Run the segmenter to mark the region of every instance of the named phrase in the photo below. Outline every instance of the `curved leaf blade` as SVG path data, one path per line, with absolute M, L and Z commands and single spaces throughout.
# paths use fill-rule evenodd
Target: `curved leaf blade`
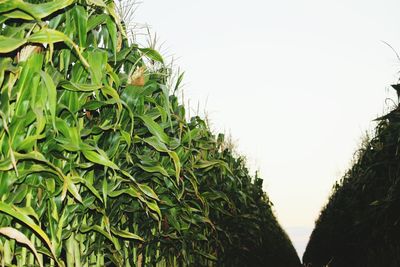
M 13 51 L 17 49 L 26 43 L 27 41 L 26 39 L 14 38 L 4 36 L 0 36 L 0 53 L 8 53 Z
M 39 256 L 36 249 L 34 245 L 23 233 L 16 229 L 11 227 L 3 227 L 1 228 L 0 229 L 0 234 L 1 234 L 17 241 L 18 242 L 26 245 L 31 249 L 35 256 L 40 266 L 43 267 L 43 264 L 39 257 Z

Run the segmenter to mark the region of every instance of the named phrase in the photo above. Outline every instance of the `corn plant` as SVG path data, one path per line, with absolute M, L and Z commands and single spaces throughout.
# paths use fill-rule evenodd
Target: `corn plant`
M 400 246 L 399 242 L 400 234 L 399 220 L 400 194 L 400 180 L 399 150 L 400 130 L 399 109 L 397 105 L 394 109 L 387 114 L 377 119 L 378 123 L 371 138 L 367 137 L 356 155 L 353 165 L 339 182 L 334 185 L 331 197 L 319 216 L 303 257 L 303 262 L 314 266 L 326 266 L 329 262 L 329 266 L 400 266 Z M 399 93 L 400 85 L 393 86 Z
M 266 260 L 277 266 L 297 266 L 299 261 L 289 240 L 277 223 L 271 209 L 271 204 L 261 188 L 263 180 L 250 177 L 241 159 L 235 158 L 230 150 L 225 148 L 223 136 L 215 137 L 201 117 L 186 119 L 185 109 L 171 92 L 176 91 L 183 77 L 178 79 L 174 88 L 170 87 L 171 70 L 165 65 L 162 56 L 152 48 L 144 48 L 128 41 L 125 31 L 125 22 L 121 20 L 112 1 L 94 0 L 67 0 L 45 1 L 0 0 L 0 266 L 229 266 Z M 266 244 L 267 240 L 283 248 L 280 253 L 290 264 L 275 264 L 276 254 Z

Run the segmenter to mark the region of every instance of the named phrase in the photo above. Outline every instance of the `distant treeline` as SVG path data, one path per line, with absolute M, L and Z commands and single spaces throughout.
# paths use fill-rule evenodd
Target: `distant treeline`
M 397 105 L 393 110 L 384 116 L 377 119 L 378 124 L 372 138 L 368 138 L 357 153 L 354 164 L 341 180 L 334 185 L 333 192 L 328 203 L 322 211 L 311 236 L 303 258 L 304 263 L 314 267 L 325 266 L 355 267 L 360 266 L 366 267 L 371 266 L 400 266 L 400 132 L 400 110 Z M 396 90 L 400 90 L 400 85 L 393 85 Z

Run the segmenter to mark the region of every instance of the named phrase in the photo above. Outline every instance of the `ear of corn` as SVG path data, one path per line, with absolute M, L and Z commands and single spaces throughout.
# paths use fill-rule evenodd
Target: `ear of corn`
M 187 121 L 184 108 L 166 85 L 170 74 L 157 51 L 129 44 L 112 2 L 103 0 L 25 1 L 0 0 L 0 256 L 0 265 L 35 266 L 185 266 L 226 266 L 259 264 L 270 261 L 273 266 L 296 266 L 299 262 L 291 243 L 277 223 L 271 209 L 271 204 L 262 190 L 262 179 L 250 177 L 242 159 L 233 157 L 232 151 L 223 148 L 223 136 L 215 137 L 201 118 L 195 117 Z M 148 71 L 145 62 L 152 62 L 152 71 Z M 280 259 L 272 247 L 279 248 Z

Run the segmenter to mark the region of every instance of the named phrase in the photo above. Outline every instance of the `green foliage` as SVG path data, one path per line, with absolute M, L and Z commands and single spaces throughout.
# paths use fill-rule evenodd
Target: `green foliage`
M 100 0 L 26 1 L 0 0 L 0 264 L 7 266 L 161 266 L 253 266 L 263 264 L 271 266 L 298 266 L 299 261 L 289 240 L 277 223 L 271 210 L 271 204 L 262 191 L 262 179 L 251 179 L 241 159 L 233 157 L 232 152 L 224 148 L 223 135 L 215 138 L 204 121 L 197 117 L 186 120 L 184 108 L 166 85 L 170 72 L 159 53 L 152 49 L 130 45 L 125 36 L 123 25 L 116 14 L 113 2 Z
M 400 125 L 400 112 L 397 106 L 393 111 L 378 119 L 379 123 L 372 139 L 365 141 L 357 156 L 355 163 L 342 179 L 334 186 L 333 191 L 328 203 L 321 213 L 311 237 L 303 258 L 304 263 L 312 263 L 312 266 L 324 266 L 330 262 L 329 266 L 400 266 L 400 260 L 400 229 L 399 225 L 400 191 L 400 159 L 399 155 Z M 393 87 L 398 88 L 398 84 Z

